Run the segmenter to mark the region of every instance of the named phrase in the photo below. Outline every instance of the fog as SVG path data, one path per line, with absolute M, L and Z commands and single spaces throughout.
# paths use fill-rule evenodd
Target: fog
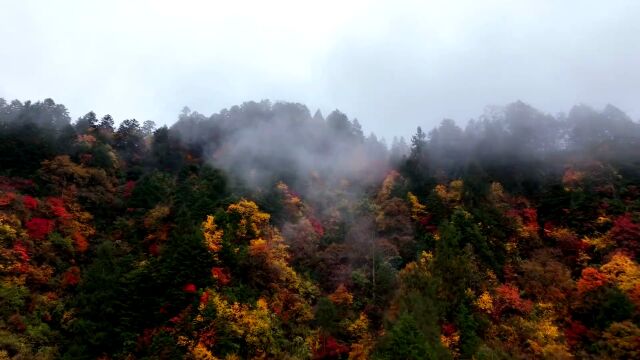
M 91 110 L 119 118 L 153 119 L 157 124 L 172 124 L 183 105 L 210 114 L 251 99 L 299 102 L 327 114 L 336 108 L 365 123 L 367 129 L 389 140 L 394 136 L 410 136 L 418 123 L 428 130 L 445 118 L 452 118 L 462 125 L 482 112 L 486 105 L 504 105 L 520 99 L 547 113 L 569 112 L 572 105 L 586 103 L 600 109 L 610 102 L 637 120 L 640 114 L 637 96 L 640 91 L 640 72 L 636 70 L 640 52 L 638 13 L 640 5 L 637 1 L 406 1 L 328 1 L 308 4 L 292 1 L 255 2 L 163 1 L 26 1 L 4 1 L 0 15 L 0 33 L 4 41 L 0 52 L 0 98 L 22 100 L 52 98 L 68 107 L 74 119 Z
M 294 103 L 271 103 L 266 100 L 259 103 L 249 102 L 223 110 L 208 117 L 188 109 L 184 109 L 179 121 L 170 129 L 183 143 L 196 149 L 203 159 L 215 167 L 223 169 L 234 178 L 253 188 L 269 188 L 279 181 L 284 181 L 305 194 L 319 193 L 318 189 L 324 189 L 345 186 L 361 186 L 379 182 L 389 168 L 387 146 L 373 135 L 365 137 L 359 122 L 336 110 L 330 113 L 325 120 L 319 110 L 313 116 L 305 105 Z
M 640 144 L 640 125 L 617 107 L 609 105 L 599 109 L 583 105 L 573 106 L 567 114 L 552 115 L 520 101 L 503 106 L 488 107 L 466 125 L 447 118 L 431 129 L 419 129 L 408 142 L 403 139 L 395 139 L 389 146 L 372 134 L 366 137 L 358 120 L 335 110 L 324 119 L 319 110 L 313 116 L 303 103 L 244 102 L 207 117 L 186 108 L 170 131 L 204 160 L 252 188 L 269 188 L 281 180 L 307 196 L 322 195 L 323 189 L 350 186 L 356 192 L 381 181 L 391 168 L 399 167 L 416 174 L 442 182 L 467 176 L 512 180 L 517 187 L 518 177 L 537 179 L 550 173 L 561 174 L 567 162 L 582 159 L 597 159 L 637 165 L 637 151 Z

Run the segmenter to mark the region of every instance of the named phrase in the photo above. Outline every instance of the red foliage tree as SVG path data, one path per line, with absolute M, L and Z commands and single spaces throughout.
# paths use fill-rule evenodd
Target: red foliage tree
M 345 345 L 338 342 L 334 337 L 330 336 L 322 336 L 320 340 L 320 346 L 315 350 L 313 358 L 316 359 L 331 359 L 340 358 L 341 354 L 345 354 L 349 351 L 349 347 Z
M 158 244 L 157 243 L 153 243 L 149 245 L 149 253 L 154 256 L 159 256 L 160 254 L 160 248 Z
M 496 290 L 496 296 L 494 300 L 494 316 L 499 317 L 507 311 L 514 311 L 518 313 L 525 314 L 529 313 L 532 309 L 532 301 L 523 299 L 520 296 L 520 291 L 516 286 L 509 284 L 502 284 Z
M 13 250 L 19 259 L 19 261 L 14 266 L 14 270 L 19 273 L 25 273 L 29 272 L 29 263 L 30 257 L 26 248 L 21 242 L 16 242 L 13 247 Z
M 225 269 L 221 267 L 213 267 L 211 271 L 213 277 L 217 280 L 220 285 L 226 285 L 230 283 L 231 279 L 229 272 Z
M 539 230 L 539 226 L 537 214 L 537 210 L 534 208 L 526 208 L 522 210 L 522 212 L 523 224 L 527 230 L 532 232 L 536 232 Z
M 12 314 L 8 319 L 7 323 L 14 329 L 18 332 L 24 332 L 27 328 L 23 318 L 20 314 Z
M 578 236 L 573 230 L 562 227 L 556 227 L 548 223 L 544 227 L 545 234 L 553 239 L 557 242 L 557 246 L 562 252 L 567 262 L 575 265 L 578 261 L 580 254 L 588 249 L 589 245 Z
M 638 283 L 629 291 L 628 295 L 630 300 L 635 304 L 637 311 L 640 311 L 640 283 Z
M 38 200 L 28 195 L 24 195 L 26 196 L 23 196 L 22 201 L 23 204 L 26 209 L 33 210 L 37 208 L 38 206 Z
M 73 286 L 77 285 L 80 281 L 81 277 L 81 273 L 79 268 L 76 266 L 74 266 L 70 268 L 63 274 L 62 282 L 63 286 Z
M 204 291 L 200 297 L 200 304 L 206 304 L 208 302 L 209 298 L 209 293 L 206 291 Z
M 10 192 L 6 193 L 0 194 L 0 206 L 4 206 L 8 205 L 12 203 L 16 196 L 14 193 Z
M 26 248 L 22 243 L 18 242 L 14 244 L 13 249 L 14 251 L 18 256 L 22 262 L 28 262 L 30 258 Z
M 640 249 L 640 224 L 634 222 L 630 214 L 624 214 L 615 220 L 612 228 L 609 233 L 611 237 L 618 245 L 618 246 L 631 252 L 635 255 Z
M 134 188 L 135 190 L 136 182 L 131 180 L 126 182 L 124 187 L 123 196 L 126 198 L 130 197 L 132 195 Z
M 54 197 L 51 197 L 47 198 L 47 204 L 51 210 L 52 213 L 56 216 L 63 219 L 67 219 L 71 217 L 71 215 L 67 212 L 64 201 L 62 198 Z
M 34 239 L 40 240 L 45 238 L 48 234 L 52 232 L 54 228 L 54 224 L 53 220 L 35 217 L 27 221 L 26 225 L 27 231 L 30 237 Z
M 89 244 L 89 243 L 84 235 L 79 232 L 75 232 L 72 236 L 72 237 L 74 241 L 76 251 L 82 253 L 88 250 Z
M 607 284 L 608 280 L 605 274 L 601 273 L 599 270 L 592 267 L 588 267 L 582 270 L 581 278 L 577 281 L 577 287 L 578 291 L 581 295 L 594 290 L 598 288 Z
M 309 221 L 312 226 L 314 230 L 320 237 L 324 236 L 324 229 L 322 225 L 317 219 L 313 218 L 309 218 Z
M 457 330 L 454 324 L 450 323 L 444 323 L 441 327 L 441 332 L 444 336 L 448 337 L 454 334 Z
M 183 288 L 183 291 L 187 293 L 195 293 L 197 290 L 196 285 L 192 283 L 187 283 L 189 284 L 185 284 Z
M 589 329 L 579 321 L 570 321 L 568 326 L 564 332 L 567 343 L 569 346 L 574 347 L 582 341 L 589 335 Z

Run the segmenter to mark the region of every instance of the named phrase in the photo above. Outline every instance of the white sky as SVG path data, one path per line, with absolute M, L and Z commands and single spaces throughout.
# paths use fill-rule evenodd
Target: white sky
M 172 124 L 184 105 L 207 115 L 244 101 L 266 99 L 302 102 L 313 112 L 319 107 L 325 114 L 336 108 L 360 120 L 364 128 L 388 139 L 394 135 L 411 135 L 418 124 L 429 129 L 447 116 L 461 123 L 482 113 L 486 105 L 503 105 L 519 99 L 550 113 L 568 111 L 573 104 L 586 103 L 598 108 L 611 102 L 637 120 L 640 116 L 640 1 L 539 0 L 395 1 L 326 0 L 322 1 L 202 1 L 192 0 L 170 1 L 57 1 L 0 0 L 0 97 L 38 100 L 50 97 L 68 107 L 74 119 L 93 109 L 101 116 L 109 112 L 118 121 L 128 118 L 151 119 L 160 124 Z

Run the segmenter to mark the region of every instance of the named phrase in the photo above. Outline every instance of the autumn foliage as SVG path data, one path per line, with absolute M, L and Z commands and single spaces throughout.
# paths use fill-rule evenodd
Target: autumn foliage
M 0 101 L 0 130 L 3 165 L 0 171 L 0 359 L 508 359 L 632 359 L 640 357 L 640 196 L 637 140 L 632 140 L 638 126 L 613 109 L 593 113 L 583 107 L 557 119 L 518 102 L 470 123 L 464 130 L 448 119 L 428 133 L 419 129 L 408 144 L 396 138 L 389 151 L 375 136 L 365 136 L 359 123 L 338 112 L 312 117 L 302 104 L 248 103 L 209 117 L 184 109 L 176 126 L 155 129 L 153 124 L 88 114 L 71 123 L 65 108 L 50 100 L 34 103 Z M 240 135 L 249 130 L 270 143 L 240 141 Z
M 30 237 L 37 240 L 41 240 L 47 236 L 47 235 L 53 231 L 54 227 L 54 221 L 49 219 L 35 217 L 27 221 L 26 225 L 27 231 Z
M 603 274 L 596 269 L 590 267 L 582 270 L 581 276 L 577 283 L 577 289 L 580 294 L 584 294 L 599 288 L 607 284 L 608 280 L 605 274 Z

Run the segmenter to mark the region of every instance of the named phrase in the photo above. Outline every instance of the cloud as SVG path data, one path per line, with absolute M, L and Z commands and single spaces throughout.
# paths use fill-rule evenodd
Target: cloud
M 577 103 L 588 103 L 598 107 L 611 102 L 638 119 L 640 112 L 635 96 L 640 90 L 640 74 L 635 63 L 640 56 L 640 44 L 635 38 L 640 26 L 634 17 L 640 12 L 640 3 L 633 1 L 406 1 L 333 1 L 317 2 L 283 1 L 191 1 L 175 2 L 162 1 L 25 1 L 4 3 L 0 18 L 0 33 L 4 39 L 0 54 L 0 97 L 38 100 L 49 96 L 67 105 L 75 118 L 93 109 L 100 114 L 110 113 L 120 120 L 125 118 L 152 119 L 161 124 L 172 124 L 184 104 L 208 114 L 247 100 L 273 99 L 300 102 L 327 112 L 337 108 L 362 121 L 365 129 L 387 137 L 412 134 L 417 124 L 429 128 L 447 116 L 463 122 L 482 113 L 485 105 L 501 105 L 520 99 L 551 113 L 565 110 Z

